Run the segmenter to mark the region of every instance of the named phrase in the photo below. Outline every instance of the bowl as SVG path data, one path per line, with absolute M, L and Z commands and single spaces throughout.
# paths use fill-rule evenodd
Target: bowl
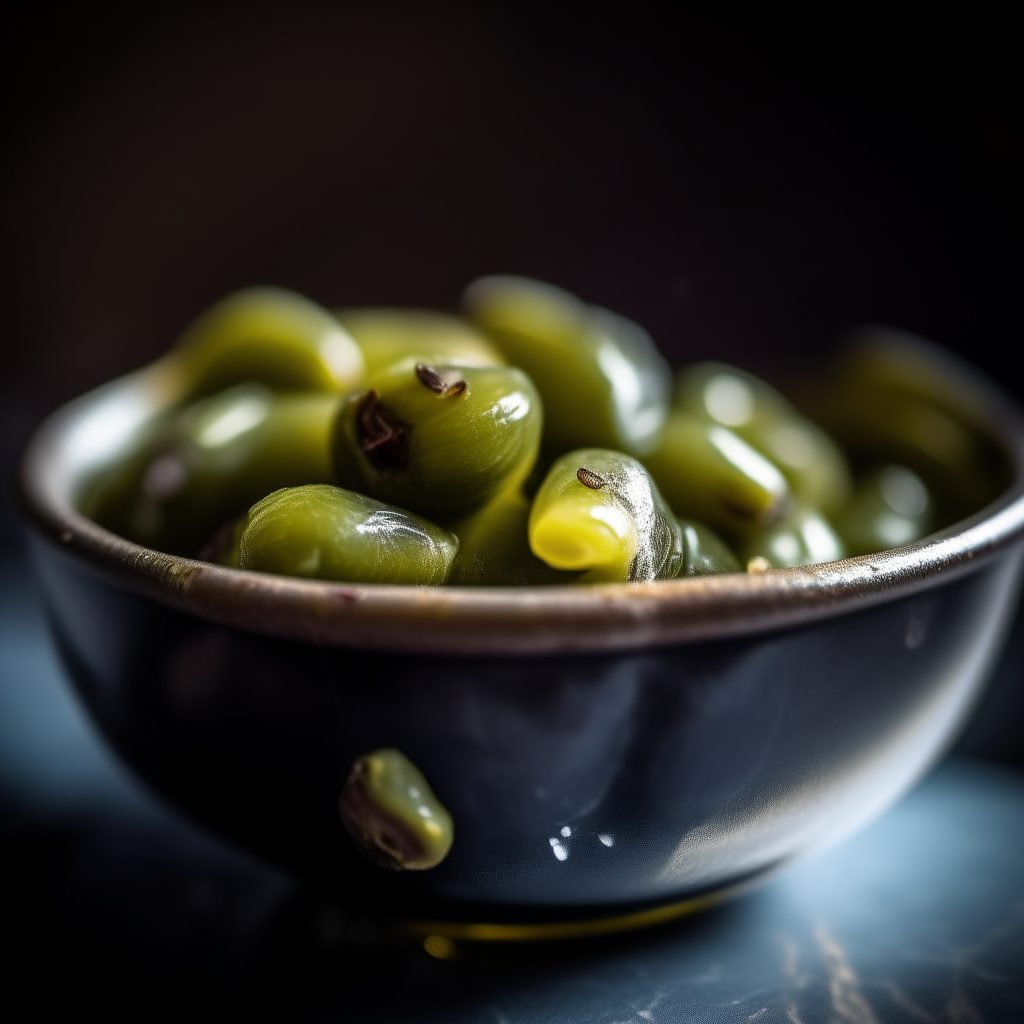
M 973 706 L 1007 630 L 1020 582 L 1024 533 L 1024 427 L 1015 408 L 990 385 L 979 383 L 992 432 L 1005 449 L 1014 482 L 998 500 L 972 517 L 913 545 L 874 555 L 785 571 L 582 588 L 423 588 L 310 581 L 235 570 L 141 548 L 78 514 L 75 501 L 89 475 L 124 448 L 136 428 L 172 401 L 159 364 L 106 385 L 59 409 L 35 432 L 22 459 L 21 486 L 33 557 L 57 647 L 86 708 L 114 749 L 153 789 L 205 826 L 244 848 L 338 894 L 355 911 L 396 916 L 453 937 L 510 939 L 579 934 L 651 923 L 705 904 L 857 829 L 902 794 L 940 756 Z M 455 820 L 455 844 L 442 864 L 425 871 L 387 871 L 357 854 L 338 816 L 339 796 L 355 758 L 380 747 L 398 747 L 418 765 Z

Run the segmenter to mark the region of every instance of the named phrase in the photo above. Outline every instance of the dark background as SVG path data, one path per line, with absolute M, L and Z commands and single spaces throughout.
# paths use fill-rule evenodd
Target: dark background
M 527 4 L 155 4 L 140 5 L 35 4 L 7 40 L 4 71 L 2 374 L 3 435 L 8 449 L 54 404 L 157 356 L 201 308 L 238 285 L 273 281 L 303 290 L 322 302 L 454 305 L 465 282 L 481 272 L 516 271 L 551 279 L 641 321 L 676 362 L 714 353 L 774 373 L 828 345 L 840 330 L 868 319 L 898 324 L 961 351 L 1023 395 L 1024 384 L 1004 370 L 1021 336 L 1022 86 L 1010 17 L 714 17 L 698 8 L 663 16 L 604 5 L 552 10 Z
M 192 316 L 232 288 L 261 282 L 291 285 L 325 303 L 454 305 L 465 282 L 482 272 L 513 271 L 549 279 L 640 320 L 675 362 L 715 354 L 776 377 L 824 353 L 838 333 L 861 321 L 881 321 L 922 333 L 966 355 L 1024 399 L 1015 357 L 1022 337 L 1021 258 L 1024 152 L 1021 73 L 1011 15 L 715 16 L 698 7 L 665 15 L 614 6 L 548 7 L 528 4 L 39 4 L 23 9 L 3 60 L 4 131 L 0 415 L 4 479 L 11 480 L 17 452 L 32 425 L 53 406 L 164 351 Z M 1008 723 L 1019 722 L 1024 640 L 985 738 L 970 747 L 1024 764 Z M 0 533 L 5 550 L 18 548 L 19 528 L 11 487 L 4 487 Z
M 0 259 L 0 556 L 22 573 L 21 532 L 11 484 L 18 450 L 34 424 L 56 404 L 162 353 L 192 316 L 232 288 L 262 282 L 292 286 L 325 303 L 454 305 L 465 282 L 482 272 L 513 271 L 549 279 L 641 321 L 676 363 L 713 354 L 776 377 L 822 355 L 840 332 L 861 321 L 881 321 L 919 332 L 967 356 L 1024 401 L 1015 357 L 1022 338 L 1021 268 L 1024 138 L 1018 34 L 1011 15 L 715 15 L 700 7 L 669 15 L 592 4 L 557 11 L 529 4 L 201 4 L 153 2 L 144 5 L 36 3 L 7 24 L 0 95 L 4 110 Z M 241 894 L 267 892 L 232 861 L 219 888 L 195 889 L 188 835 L 126 830 L 125 815 L 44 818 L 26 794 L 3 792 L 0 802 L 0 910 L 20 952 L 14 974 L 55 963 L 69 1006 L 129 974 L 163 998 L 172 998 L 179 970 L 186 1001 L 237 955 L 256 918 Z M 1024 767 L 1024 620 L 1019 623 L 989 695 L 959 751 Z M 207 914 L 220 923 L 205 946 L 181 922 Z M 288 957 L 310 958 L 285 921 Z M 237 915 L 209 902 L 213 890 L 236 901 Z M 203 870 L 216 879 L 220 854 L 203 853 Z M 149 965 L 164 942 L 171 969 Z M 319 983 L 332 987 L 334 960 Z

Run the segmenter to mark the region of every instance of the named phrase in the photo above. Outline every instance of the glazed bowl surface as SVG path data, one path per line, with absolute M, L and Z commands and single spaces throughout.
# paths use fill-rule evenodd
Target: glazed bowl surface
M 150 786 L 208 828 L 365 908 L 463 921 L 558 922 L 640 914 L 746 884 L 797 856 L 838 840 L 894 801 L 933 763 L 962 725 L 1001 647 L 1019 587 L 1024 536 L 1024 429 L 1014 407 L 986 383 L 975 381 L 1011 467 L 1012 484 L 997 501 L 970 518 L 905 549 L 798 569 L 633 585 L 533 588 L 425 588 L 316 582 L 241 571 L 145 549 L 107 531 L 76 512 L 76 500 L 89 476 L 121 451 L 139 426 L 166 406 L 169 394 L 157 366 L 114 381 L 56 411 L 37 431 L 23 457 L 21 483 L 34 560 L 57 646 L 85 705 L 113 748 Z M 450 856 L 430 871 L 392 872 L 372 866 L 357 855 L 338 816 L 338 797 L 356 757 L 383 746 L 399 748 L 419 766 L 456 823 Z

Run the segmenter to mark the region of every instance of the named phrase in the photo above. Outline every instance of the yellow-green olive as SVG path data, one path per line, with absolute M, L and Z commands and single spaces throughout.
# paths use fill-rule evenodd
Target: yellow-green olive
M 685 412 L 674 412 L 669 419 L 659 447 L 643 460 L 675 514 L 707 523 L 730 537 L 747 537 L 779 520 L 790 507 L 790 490 L 785 478 L 775 465 L 728 428 Z
M 274 393 L 260 384 L 243 384 L 192 404 L 164 419 L 141 441 L 134 455 L 105 471 L 95 480 L 82 504 L 83 510 L 103 525 L 136 542 L 165 551 L 195 556 L 228 520 L 234 520 L 265 495 L 281 487 L 332 481 L 331 430 L 341 399 L 333 393 Z
M 530 550 L 528 524 L 531 505 L 518 487 L 498 495 L 476 513 L 457 523 L 452 528 L 460 540 L 459 551 L 448 582 L 453 584 L 482 586 L 515 585 L 543 585 L 575 582 L 578 573 L 558 570 L 547 565 Z
M 679 373 L 676 384 L 674 407 L 730 429 L 775 464 L 786 477 L 795 497 L 828 513 L 838 510 L 848 501 L 852 490 L 852 478 L 844 455 L 836 443 L 819 427 L 805 417 L 771 385 L 753 375 L 726 364 L 705 361 Z
M 935 500 L 937 522 L 950 522 L 982 507 L 994 498 L 1010 479 L 1006 457 L 990 432 L 982 389 L 973 383 L 970 371 L 933 345 L 906 333 L 873 327 L 857 332 L 835 367 L 831 379 L 806 392 L 804 404 L 810 414 L 836 436 L 857 463 L 869 466 L 887 462 L 903 465 L 921 476 Z
M 428 310 L 376 308 L 338 310 L 337 314 L 340 321 L 359 346 L 365 362 L 367 375 L 371 376 L 400 360 L 411 357 L 425 364 L 493 366 L 504 364 L 505 360 L 491 341 L 474 326 L 462 318 Z
M 346 830 L 361 853 L 379 867 L 394 870 L 426 870 L 435 867 L 445 859 L 455 841 L 452 816 L 436 796 L 423 774 L 402 752 L 394 748 L 383 748 L 359 757 L 353 765 L 339 801 L 339 814 Z
M 720 536 L 708 527 L 695 521 L 682 519 L 678 521 L 682 530 L 685 547 L 685 561 L 680 576 L 693 576 L 739 572 L 741 567 L 736 555 Z
M 743 556 L 749 568 L 764 566 L 787 568 L 831 561 L 845 557 L 846 553 L 843 542 L 827 519 L 812 507 L 796 505 L 782 521 L 750 538 L 743 549 Z
M 429 366 L 412 359 L 392 365 L 370 379 L 368 389 L 349 398 L 339 413 L 334 434 L 333 452 L 338 479 L 344 486 L 448 523 L 474 512 L 504 490 L 522 484 L 532 468 L 538 452 L 542 418 L 540 399 L 529 377 L 513 367 Z
M 534 554 L 554 569 L 581 573 L 577 582 L 640 582 L 677 577 L 684 566 L 684 547 L 682 529 L 642 464 L 626 454 L 605 449 L 581 449 L 566 454 L 555 462 L 534 499 L 529 518 L 529 545 Z
M 478 279 L 466 290 L 464 303 L 468 316 L 493 337 L 510 363 L 527 371 L 545 403 L 544 448 L 555 455 L 576 447 L 601 446 L 641 455 L 653 449 L 666 418 L 671 384 L 670 370 L 648 334 L 637 324 L 607 310 L 585 304 L 564 290 L 522 277 L 497 276 Z
M 370 582 L 415 585 L 438 585 L 446 581 L 460 543 L 455 535 L 420 516 L 333 485 L 321 484 L 279 489 L 256 503 L 235 529 L 235 548 L 226 559 L 227 563 L 240 568 L 292 576 L 351 582 Z
M 890 465 L 869 472 L 859 484 L 852 501 L 837 520 L 837 528 L 850 554 L 857 555 L 875 552 L 911 543 L 922 538 L 931 530 L 934 514 L 934 504 L 924 483 L 917 475 L 904 466 Z
M 344 391 L 357 385 L 364 375 L 363 357 L 358 345 L 332 313 L 297 293 L 278 288 L 261 287 L 238 292 L 217 303 L 188 328 L 169 357 L 181 375 L 186 396 L 206 395 L 242 382 L 253 381 L 286 390 Z

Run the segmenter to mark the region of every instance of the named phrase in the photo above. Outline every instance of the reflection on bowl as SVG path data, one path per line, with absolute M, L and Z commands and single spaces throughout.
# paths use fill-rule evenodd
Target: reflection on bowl
M 149 784 L 209 827 L 370 909 L 494 925 L 490 930 L 450 923 L 450 933 L 515 937 L 543 933 L 537 922 L 561 922 L 562 933 L 594 919 L 640 922 L 756 879 L 778 865 L 854 830 L 900 795 L 944 749 L 971 707 L 1003 638 L 1018 587 L 1024 531 L 1024 426 L 997 393 L 989 396 L 992 424 L 1015 470 L 1012 488 L 980 513 L 916 545 L 862 558 L 765 574 L 696 578 L 634 586 L 474 589 L 335 584 L 247 573 L 141 548 L 100 528 L 73 509 L 86 477 L 170 398 L 153 369 L 111 383 L 57 411 L 37 432 L 23 457 L 22 490 L 36 564 L 60 652 L 90 712 L 117 751 Z M 455 820 L 452 854 L 432 870 L 392 873 L 359 858 L 338 815 L 338 799 L 354 759 L 380 747 L 397 747 L 417 764 Z

